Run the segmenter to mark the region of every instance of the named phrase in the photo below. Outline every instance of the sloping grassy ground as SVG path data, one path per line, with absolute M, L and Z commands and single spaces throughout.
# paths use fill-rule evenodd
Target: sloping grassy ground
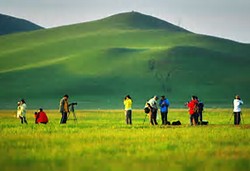
M 232 125 L 233 119 L 230 120 L 231 114 L 231 109 L 206 109 L 204 113 L 204 119 L 209 120 L 209 125 L 193 127 L 189 126 L 189 120 L 187 110 L 179 109 L 170 109 L 169 114 L 169 120 L 173 121 L 177 119 L 182 122 L 182 126 L 150 126 L 147 119 L 145 123 L 143 123 L 145 115 L 142 111 L 133 111 L 133 126 L 127 126 L 124 122 L 124 112 L 120 110 L 75 111 L 78 119 L 76 124 L 71 115 L 66 125 L 59 125 L 60 115 L 57 111 L 46 111 L 49 117 L 50 122 L 46 125 L 34 125 L 33 111 L 28 111 L 28 125 L 21 125 L 18 119 L 14 118 L 16 111 L 0 111 L 1 121 L 0 128 L 0 158 L 1 170 L 63 170 L 67 171 L 74 170 L 151 170 L 193 170 L 226 170 L 231 171 L 246 170 L 250 169 L 249 161 L 250 157 L 249 139 L 250 117 L 248 108 L 243 110 L 243 119 L 244 124 L 237 126 Z
M 0 36 L 0 91 L 0 109 L 11 109 L 20 98 L 25 98 L 31 108 L 45 107 L 53 109 L 57 108 L 59 99 L 65 94 L 69 94 L 72 101 L 77 101 L 80 109 L 116 109 L 121 108 L 120 103 L 125 95 L 129 94 L 134 99 L 134 108 L 143 108 L 145 101 L 154 95 L 166 95 L 175 107 L 180 107 L 194 94 L 201 98 L 207 106 L 220 107 L 231 107 L 231 102 L 235 94 L 240 94 L 245 101 L 250 100 L 248 95 L 250 82 L 249 77 L 250 68 L 248 67 L 250 51 L 249 45 L 207 36 L 199 35 L 192 33 L 155 18 L 132 12 L 117 15 L 101 20 L 51 29 L 17 34 L 6 36 Z
M 10 16 L 2 14 L 0 14 L 0 24 L 1 26 L 0 31 L 0 35 L 9 34 L 20 32 L 31 31 L 40 29 L 44 29 L 42 27 L 35 24 L 29 21 L 22 19 L 17 18 Z

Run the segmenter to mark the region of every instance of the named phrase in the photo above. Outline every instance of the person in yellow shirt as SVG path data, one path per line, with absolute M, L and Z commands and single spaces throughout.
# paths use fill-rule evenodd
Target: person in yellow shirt
M 133 103 L 131 98 L 130 95 L 127 95 L 124 99 L 125 113 L 126 119 L 126 123 L 132 125 L 132 103 Z

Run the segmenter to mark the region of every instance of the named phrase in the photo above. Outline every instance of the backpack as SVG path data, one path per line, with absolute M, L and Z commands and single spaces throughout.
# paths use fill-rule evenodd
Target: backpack
M 144 110 L 144 111 L 147 115 L 150 111 L 150 108 L 149 107 L 145 107 Z

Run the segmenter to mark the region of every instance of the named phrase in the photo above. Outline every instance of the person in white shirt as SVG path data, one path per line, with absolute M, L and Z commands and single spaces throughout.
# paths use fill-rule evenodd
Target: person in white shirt
M 23 98 L 21 101 L 20 108 L 20 112 L 21 114 L 19 116 L 20 119 L 22 124 L 24 123 L 28 124 L 26 118 L 26 110 L 27 106 L 25 101 Z
M 238 94 L 237 96 L 236 94 L 234 101 L 233 99 L 234 110 L 233 108 L 234 118 L 234 123 L 235 125 L 239 125 L 241 120 L 241 106 L 243 103 L 243 102 Z
M 156 96 L 154 96 L 154 97 L 150 99 L 147 103 L 147 104 L 150 109 L 149 116 L 151 125 L 158 125 L 157 120 L 157 113 L 158 109 L 157 104 L 158 97 Z

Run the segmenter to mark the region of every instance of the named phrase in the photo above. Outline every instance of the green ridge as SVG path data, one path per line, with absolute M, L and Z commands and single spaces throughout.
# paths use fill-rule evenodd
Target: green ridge
M 130 94 L 134 100 L 134 108 L 143 108 L 146 100 L 154 95 L 165 95 L 169 98 L 172 107 L 181 107 L 194 94 L 198 96 L 210 107 L 231 107 L 232 100 L 235 94 L 240 94 L 245 102 L 250 100 L 248 93 L 250 80 L 249 76 L 250 70 L 248 66 L 250 51 L 249 44 L 244 44 L 232 41 L 204 35 L 198 35 L 153 17 L 136 12 L 130 12 L 111 16 L 100 20 L 55 28 L 9 35 L 0 37 L 0 79 L 1 83 L 0 88 L 1 93 L 0 108 L 15 108 L 16 102 L 21 98 L 25 98 L 30 108 L 36 108 L 41 107 L 54 109 L 58 107 L 59 99 L 66 93 L 70 95 L 70 100 L 78 102 L 78 108 L 86 109 L 111 108 L 123 108 L 122 100 L 126 94 Z

